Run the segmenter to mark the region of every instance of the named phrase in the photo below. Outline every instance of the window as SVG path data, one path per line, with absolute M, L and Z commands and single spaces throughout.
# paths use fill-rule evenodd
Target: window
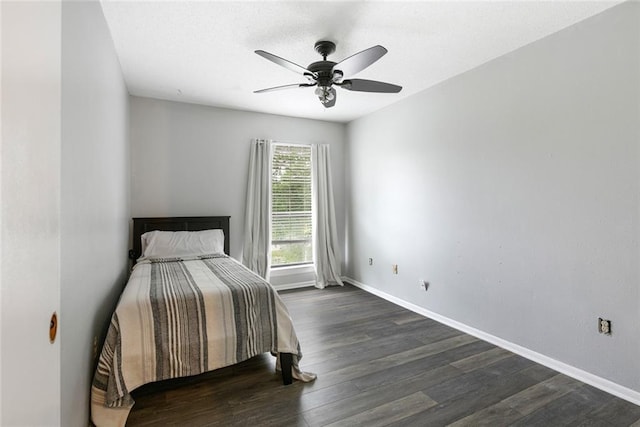
M 295 265 L 311 263 L 313 259 L 312 250 L 312 241 L 311 150 L 311 146 L 274 144 L 272 164 L 272 242 L 271 251 L 272 263 L 274 267 L 280 266 Z

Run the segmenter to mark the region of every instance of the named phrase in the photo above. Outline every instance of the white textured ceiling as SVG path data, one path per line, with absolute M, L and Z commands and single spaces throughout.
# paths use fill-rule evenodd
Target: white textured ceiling
M 342 122 L 347 122 L 381 108 L 607 9 L 621 1 L 434 1 L 427 2 L 367 1 L 334 2 L 286 1 L 148 1 L 144 2 L 101 0 L 102 7 L 115 44 L 129 92 L 133 95 L 275 114 Z M 306 67 L 321 58 L 314 48 L 315 41 L 330 40 L 337 44 L 336 52 L 327 58 L 336 62 L 379 43 L 390 51 L 377 62 L 353 77 L 384 81 L 404 86 L 399 94 L 371 94 L 338 89 L 336 107 L 325 109 L 313 93 L 313 88 L 300 88 L 254 95 L 254 90 L 292 83 L 307 82 L 304 78 L 255 54 L 254 50 L 261 49 Z

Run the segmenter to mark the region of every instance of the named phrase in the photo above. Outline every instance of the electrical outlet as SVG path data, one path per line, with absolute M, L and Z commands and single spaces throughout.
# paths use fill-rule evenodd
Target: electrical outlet
M 373 258 L 368 258 L 368 263 L 370 266 L 373 265 Z
M 600 318 L 598 318 L 598 332 L 603 334 L 610 335 L 612 331 L 611 326 L 611 320 Z
M 397 264 L 393 264 L 392 267 L 392 273 L 394 274 L 398 274 L 398 266 Z
M 417 282 L 419 282 L 419 286 L 422 290 L 427 291 L 429 286 L 429 282 L 426 281 L 421 279 Z

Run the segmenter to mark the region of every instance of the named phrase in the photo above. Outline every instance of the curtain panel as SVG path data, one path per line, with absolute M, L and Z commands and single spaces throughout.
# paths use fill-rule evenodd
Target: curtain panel
M 314 207 L 313 212 L 313 242 L 314 248 L 313 253 L 316 278 L 316 287 L 321 289 L 331 285 L 343 285 L 341 278 L 341 261 L 337 231 L 331 174 L 330 148 L 328 144 L 314 145 L 312 147 L 312 194 Z
M 251 144 L 245 211 L 245 230 L 242 261 L 244 265 L 265 279 L 269 280 L 271 253 L 271 147 L 272 143 L 270 140 L 254 139 Z

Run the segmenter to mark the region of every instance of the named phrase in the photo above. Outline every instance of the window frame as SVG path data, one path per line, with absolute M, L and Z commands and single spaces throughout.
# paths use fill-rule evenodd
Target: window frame
M 272 253 L 274 242 L 273 237 L 274 233 L 273 221 L 274 217 L 274 202 L 273 183 L 274 161 L 278 147 L 304 148 L 309 150 L 309 183 L 310 189 L 309 193 L 310 213 L 310 220 L 311 234 L 308 240 L 311 248 L 311 260 L 307 261 L 302 261 L 291 263 L 270 265 L 273 270 L 294 270 L 304 268 L 313 267 L 314 263 L 313 230 L 313 219 L 315 216 L 315 204 L 313 200 L 313 152 L 311 144 L 273 141 L 271 153 L 270 189 L 270 208 L 269 217 L 271 224 L 270 247 L 269 249 Z M 275 242 L 295 242 L 290 240 L 277 240 Z M 304 242 L 307 240 L 295 240 L 300 242 Z

